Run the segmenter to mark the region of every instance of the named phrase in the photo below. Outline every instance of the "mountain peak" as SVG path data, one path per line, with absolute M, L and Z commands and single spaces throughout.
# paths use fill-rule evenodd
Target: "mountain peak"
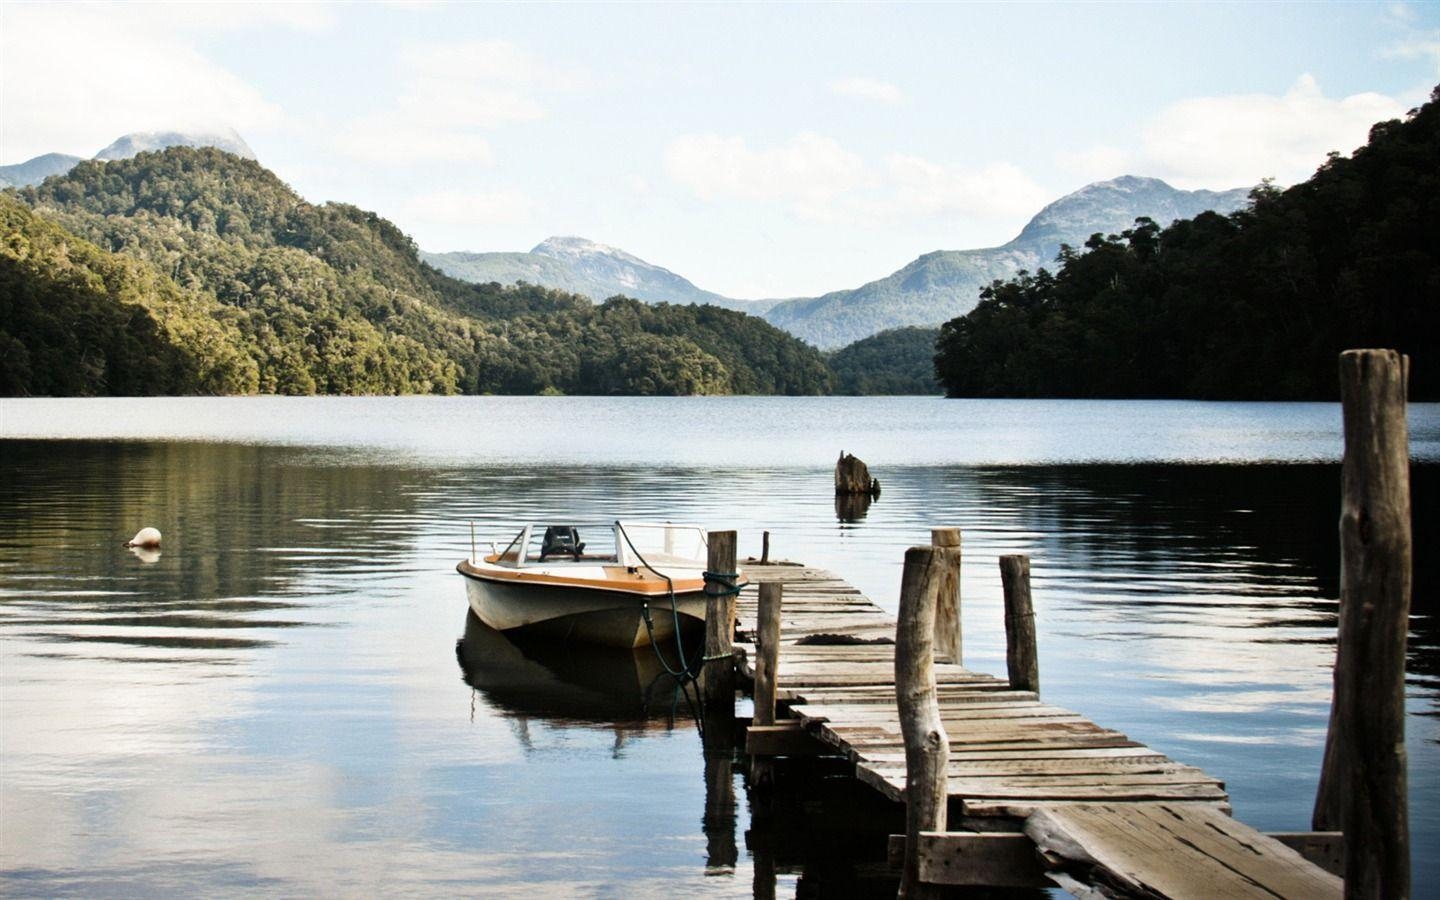
M 1240 208 L 1247 202 L 1250 188 L 1237 188 L 1219 192 L 1206 190 L 1188 191 L 1177 189 L 1159 178 L 1133 175 L 1123 175 L 1112 179 L 1089 184 L 1045 206 L 1006 247 L 1022 246 L 1037 251 L 1043 261 L 1052 258 L 1061 243 L 1081 243 L 1093 233 L 1117 233 L 1132 226 L 1135 218 L 1144 214 L 1164 226 L 1176 219 L 1191 218 L 1207 210 L 1228 213 Z
M 214 129 L 176 130 L 153 132 L 136 132 L 122 136 L 98 152 L 94 158 L 98 160 L 126 159 L 143 152 L 161 150 L 171 146 L 200 147 L 213 147 L 250 160 L 256 160 L 254 152 L 238 133 L 230 128 Z
M 576 236 L 551 236 L 534 247 L 530 253 L 563 260 L 576 260 L 595 257 L 612 257 L 632 262 L 642 262 L 637 258 L 615 247 Z

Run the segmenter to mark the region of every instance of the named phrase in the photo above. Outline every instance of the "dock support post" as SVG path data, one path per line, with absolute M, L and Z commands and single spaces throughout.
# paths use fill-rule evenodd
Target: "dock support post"
M 962 538 L 960 529 L 951 527 L 931 529 L 931 545 L 945 550 L 944 568 L 938 590 L 935 625 L 935 651 L 939 657 L 957 665 L 963 665 L 962 647 L 963 631 L 961 608 L 960 578 Z
M 708 533 L 705 638 L 701 684 L 702 702 L 706 710 L 707 726 L 711 723 L 711 709 L 719 716 L 728 717 L 729 723 L 725 728 L 727 744 L 733 744 L 733 739 L 728 736 L 733 730 L 734 700 L 735 687 L 733 645 L 736 611 L 736 599 L 733 589 L 737 581 L 736 564 L 737 534 L 733 531 Z
M 936 547 L 913 547 L 906 551 L 901 587 L 895 649 L 895 678 L 897 702 L 906 760 L 906 854 L 899 894 L 903 899 L 937 896 L 942 888 L 919 881 L 919 833 L 947 830 L 947 793 L 946 770 L 949 754 L 948 738 L 941 720 L 934 671 L 935 610 L 938 591 L 943 578 L 944 552 Z
M 706 627 L 700 687 L 705 749 L 706 802 L 702 826 L 707 839 L 707 870 L 732 871 L 739 857 L 735 834 L 736 808 L 734 782 L 734 728 L 735 678 L 733 648 L 736 598 L 730 591 L 736 583 L 736 531 L 708 533 Z
M 776 704 L 777 690 L 776 673 L 778 664 L 783 586 L 780 582 L 760 584 L 757 617 L 757 656 L 755 667 L 753 724 L 757 726 L 773 726 L 776 722 Z M 756 757 L 751 759 L 751 781 L 758 787 L 767 789 L 773 785 L 774 773 L 773 760 Z
M 1039 692 L 1038 656 L 1036 644 L 1036 633 L 1030 583 L 1030 559 L 1024 555 L 1001 556 L 999 562 L 1002 578 L 1005 609 L 1004 619 L 1007 645 L 1007 670 L 1012 690 Z
M 1331 716 L 1314 817 L 1314 830 L 1341 830 L 1344 835 L 1346 897 L 1407 897 L 1410 892 L 1410 857 L 1407 796 L 1407 757 L 1404 739 L 1404 672 L 1412 577 L 1412 545 L 1406 404 L 1408 359 L 1392 350 L 1352 350 L 1341 353 L 1339 368 L 1345 439 L 1340 523 L 1341 577 L 1338 642 Z
M 762 552 L 760 560 L 760 564 L 764 565 L 769 563 L 770 545 L 770 532 L 767 530 L 762 533 Z

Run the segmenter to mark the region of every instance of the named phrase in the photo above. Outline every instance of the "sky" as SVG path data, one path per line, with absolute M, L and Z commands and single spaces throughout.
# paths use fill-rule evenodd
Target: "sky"
M 1369 127 L 1423 103 L 1440 80 L 1440 2 L 1360 3 L 667 4 L 295 3 L 91 4 L 0 2 L 0 165 L 55 151 L 88 157 L 124 133 L 178 128 L 234 127 L 266 165 L 311 202 L 349 202 L 391 219 L 428 251 L 521 251 L 552 235 L 578 235 L 623 249 L 719 293 L 740 298 L 811 296 L 884 277 L 924 252 L 1001 245 L 1045 204 L 1094 181 L 1130 174 L 1158 177 L 1184 189 L 1249 187 L 1268 177 L 1285 186 L 1307 178 L 1331 150 L 1348 153 L 1364 143 Z

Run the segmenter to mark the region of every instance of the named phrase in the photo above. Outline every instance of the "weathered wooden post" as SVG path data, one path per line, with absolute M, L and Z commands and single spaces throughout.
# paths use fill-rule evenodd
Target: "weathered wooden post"
M 918 881 L 918 837 L 921 832 L 947 830 L 947 793 L 946 774 L 949 752 L 948 738 L 941 720 L 934 673 L 934 644 L 936 600 L 944 569 L 944 552 L 934 547 L 913 547 L 906 551 L 901 588 L 895 650 L 896 695 L 906 759 L 906 853 L 899 897 L 910 898 L 938 896 L 941 888 Z
M 737 536 L 735 531 L 709 532 L 706 581 L 706 627 L 700 686 L 704 724 L 706 796 L 702 827 L 707 839 L 707 869 L 732 870 L 739 858 L 735 835 L 736 813 L 734 782 L 734 718 L 735 684 L 733 646 L 736 601 L 734 587 L 737 581 L 736 558 Z
M 735 688 L 733 647 L 736 601 L 734 589 L 737 582 L 736 559 L 737 536 L 735 531 L 709 532 L 706 581 L 706 612 L 701 695 L 709 726 L 710 710 L 715 710 L 717 716 L 727 716 L 732 722 L 724 730 L 728 736 L 733 729 L 734 692 Z M 732 737 L 725 737 L 726 742 L 734 743 Z
M 768 564 L 769 560 L 770 546 L 770 533 L 767 529 L 762 536 L 762 553 L 760 559 L 760 564 Z
M 777 673 L 780 640 L 783 587 L 782 583 L 762 583 L 759 588 L 757 619 L 757 657 L 755 666 L 753 726 L 771 726 L 776 723 Z M 751 760 L 751 780 L 759 787 L 771 787 L 774 775 L 773 761 L 767 758 L 756 757 Z
M 880 493 L 880 485 L 878 480 L 871 477 L 865 463 L 857 457 L 841 452 L 835 469 L 835 485 L 836 493 L 842 495 L 866 495 L 877 498 Z
M 1030 559 L 1024 555 L 1007 555 L 1000 557 L 999 563 L 1002 577 L 1005 609 L 1004 621 L 1006 633 L 1008 678 L 1012 689 L 1039 693 L 1038 654 L 1036 644 L 1036 633 L 1030 583 Z
M 960 577 L 962 538 L 960 528 L 947 527 L 931 529 L 931 545 L 945 550 L 942 578 L 938 589 L 935 631 L 935 649 L 939 657 L 957 665 L 963 665 L 962 647 L 963 629 L 961 615 Z
M 1341 575 L 1338 642 L 1331 717 L 1313 824 L 1316 830 L 1343 830 L 1346 898 L 1408 897 L 1411 888 L 1407 793 L 1407 757 L 1404 735 L 1404 674 L 1412 576 L 1412 544 L 1406 407 L 1408 359 L 1392 350 L 1350 350 L 1341 354 L 1339 368 L 1345 439 L 1340 523 Z

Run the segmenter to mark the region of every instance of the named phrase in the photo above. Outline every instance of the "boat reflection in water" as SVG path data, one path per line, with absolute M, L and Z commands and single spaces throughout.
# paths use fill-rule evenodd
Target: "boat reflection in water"
M 482 693 L 495 708 L 518 717 L 616 727 L 641 725 L 640 731 L 655 727 L 673 727 L 677 720 L 693 719 L 690 701 L 678 680 L 668 673 L 655 651 L 663 652 L 670 667 L 678 669 L 680 649 L 671 641 L 637 648 L 622 648 L 501 633 L 482 623 L 472 610 L 467 610 L 464 637 L 457 642 L 456 651 L 465 682 Z M 699 658 L 700 646 L 686 647 L 690 659 Z

